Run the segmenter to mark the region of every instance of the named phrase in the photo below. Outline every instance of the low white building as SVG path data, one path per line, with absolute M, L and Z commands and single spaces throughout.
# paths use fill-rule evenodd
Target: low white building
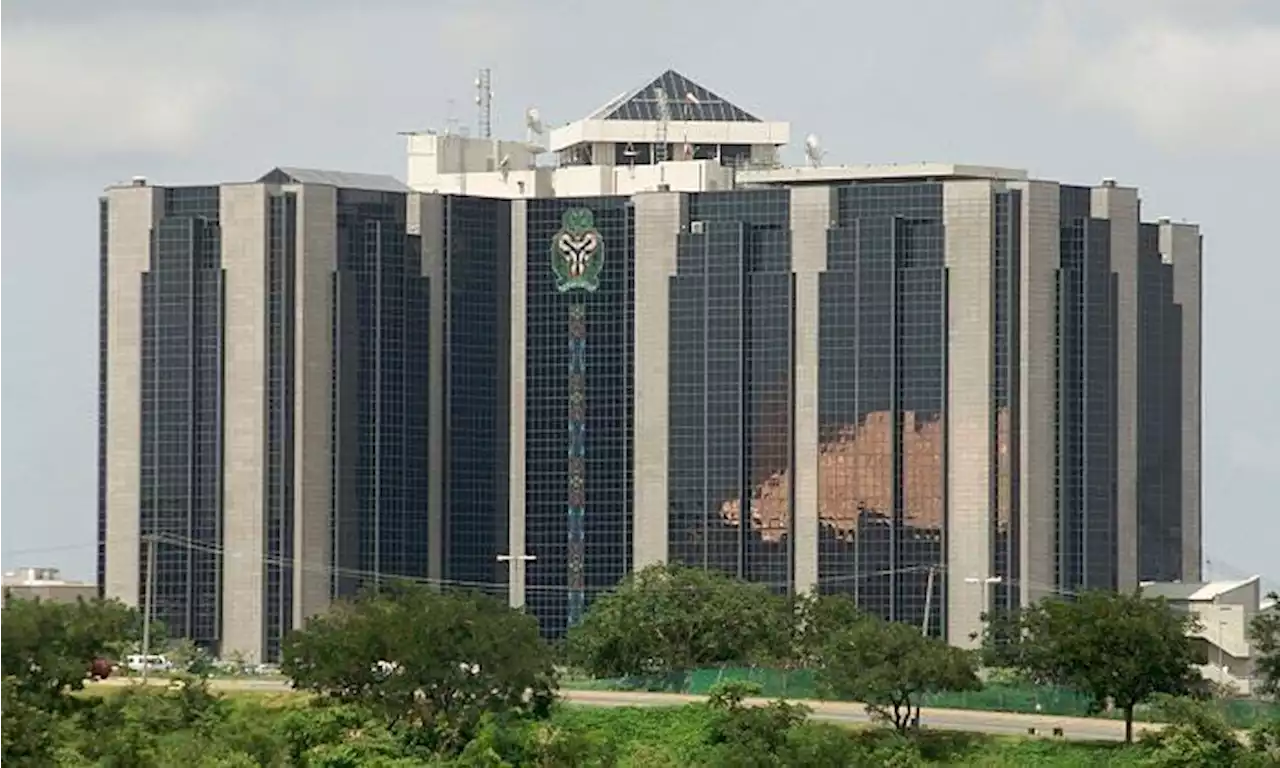
M 1169 582 L 1145 582 L 1141 584 L 1144 596 L 1165 598 L 1174 608 L 1185 611 L 1196 617 L 1198 624 L 1192 635 L 1203 643 L 1206 651 L 1207 663 L 1200 668 L 1206 679 L 1233 687 L 1241 694 L 1250 694 L 1254 678 L 1254 657 L 1248 637 L 1248 628 L 1253 618 L 1262 610 L 1275 610 L 1274 600 L 1263 604 L 1260 577 L 1254 576 L 1244 580 L 1195 583 Z

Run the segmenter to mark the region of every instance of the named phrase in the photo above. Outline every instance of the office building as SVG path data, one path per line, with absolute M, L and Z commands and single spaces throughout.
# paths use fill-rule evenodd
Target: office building
M 477 195 L 512 200 L 510 540 L 515 554 L 529 556 L 511 586 L 512 601 L 528 604 L 554 635 L 575 619 L 586 599 L 611 585 L 623 568 L 672 559 L 717 568 L 788 591 L 852 592 L 867 609 L 965 643 L 983 610 L 1087 588 L 1132 589 L 1144 578 L 1199 578 L 1200 236 L 1195 225 L 1142 221 L 1138 191 L 1109 178 L 1089 187 L 1037 179 L 1017 169 L 941 164 L 823 166 L 817 141 L 805 141 L 812 167 L 784 167 L 779 158 L 792 133 L 787 123 L 764 120 L 676 72 L 668 71 L 576 121 L 545 132 L 535 119 L 525 143 L 431 133 L 409 136 L 408 185 L 421 192 Z M 570 220 L 594 222 L 594 292 L 563 289 L 553 268 L 564 247 Z M 555 154 L 553 166 L 535 162 L 546 150 Z
M 1174 610 L 1190 614 L 1196 622 L 1188 631 L 1207 662 L 1198 668 L 1203 677 L 1241 695 L 1250 696 L 1259 682 L 1256 667 L 1258 653 L 1249 637 L 1250 624 L 1261 613 L 1280 610 L 1273 601 L 1263 599 L 1260 577 L 1253 576 L 1246 579 L 1205 582 L 1142 582 L 1141 588 L 1143 596 L 1164 598 Z
M 391 178 L 278 167 L 254 183 L 162 188 L 140 179 L 108 190 L 101 201 L 102 381 L 99 573 L 106 594 L 141 606 L 152 589 L 154 615 L 175 637 L 187 637 L 218 652 L 276 661 L 284 634 L 330 602 L 382 577 L 442 577 L 445 493 L 456 508 L 505 506 L 504 488 L 495 489 L 491 474 L 476 480 L 476 466 L 494 472 L 491 447 L 505 412 L 474 366 L 491 370 L 497 358 L 494 309 L 478 302 L 498 295 L 484 284 L 499 257 L 485 259 L 480 275 L 463 262 L 446 281 L 444 253 L 460 244 L 504 254 L 502 201 L 425 199 Z M 506 527 L 489 524 L 448 531 L 463 563 L 469 546 L 491 551 L 498 545 L 483 538 Z M 462 337 L 449 370 L 470 382 L 454 391 L 439 385 L 449 327 Z M 453 482 L 446 482 L 445 451 L 452 447 Z M 449 286 L 465 286 L 466 300 L 451 301 Z M 497 566 L 466 576 L 492 582 Z
M 166 585 L 177 621 L 208 614 L 202 640 L 274 656 L 280 632 L 372 577 L 418 575 L 504 591 L 557 636 L 631 569 L 670 560 L 719 569 L 783 592 L 850 592 L 865 609 L 966 644 L 985 610 L 1086 588 L 1132 588 L 1152 578 L 1199 579 L 1200 236 L 1195 225 L 1142 221 L 1137 190 L 1110 180 L 1077 187 L 998 167 L 934 164 L 823 166 L 817 141 L 806 141 L 810 166 L 783 166 L 790 125 L 763 120 L 672 70 L 575 122 L 547 131 L 532 115 L 526 142 L 422 132 L 408 137 L 408 186 L 282 168 L 253 184 L 210 188 L 215 206 L 197 214 L 165 202 L 179 193 L 146 186 L 110 190 L 104 221 L 105 582 L 111 595 L 141 594 L 138 489 L 154 482 L 133 427 L 152 406 L 130 360 L 168 359 L 141 329 L 176 323 L 178 344 L 190 344 L 201 321 L 209 360 L 177 353 L 191 380 L 221 364 L 221 386 L 182 384 L 188 407 L 171 433 L 220 453 L 221 471 L 181 475 L 180 488 L 206 483 L 200 514 L 185 514 L 183 537 L 218 545 L 184 551 Z M 164 269 L 163 232 L 220 230 L 218 246 L 193 235 L 179 238 L 183 263 L 204 264 L 209 276 L 183 276 L 181 291 L 222 298 L 221 315 L 190 310 L 147 324 L 139 292 Z M 296 287 L 277 311 L 266 282 L 233 278 L 242 259 L 257 273 L 286 232 L 299 244 L 282 282 Z M 241 193 L 261 203 L 298 198 L 290 224 L 260 223 L 259 204 L 227 207 Z M 387 197 L 387 215 L 342 203 L 365 185 Z M 277 400 L 295 404 L 279 422 L 248 417 Z M 279 356 L 293 361 L 276 396 L 269 385 Z M 266 601 L 275 566 L 293 587 Z M 271 311 L 295 318 L 273 342 Z M 242 559 L 267 564 L 242 574 Z

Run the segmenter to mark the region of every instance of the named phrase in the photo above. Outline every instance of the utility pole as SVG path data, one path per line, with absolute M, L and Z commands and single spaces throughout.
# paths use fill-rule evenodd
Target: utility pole
M 144 613 L 141 655 L 142 655 L 142 683 L 147 684 L 151 662 L 150 655 L 151 625 L 153 610 L 156 574 L 155 561 L 157 538 L 154 534 L 147 534 L 143 537 L 146 542 L 146 564 L 147 580 L 144 598 Z
M 928 568 L 926 594 L 926 599 L 924 609 L 924 614 L 921 629 L 923 636 L 928 637 L 928 632 L 929 623 L 931 616 L 931 610 L 934 587 L 935 568 L 931 564 Z
M 498 562 L 505 562 L 509 564 L 509 604 L 515 608 L 522 608 L 524 604 L 524 566 L 529 562 L 536 561 L 537 556 L 528 554 L 501 554 L 496 557 Z M 516 599 L 517 593 L 519 597 L 518 603 Z M 517 592 L 517 583 L 519 587 Z

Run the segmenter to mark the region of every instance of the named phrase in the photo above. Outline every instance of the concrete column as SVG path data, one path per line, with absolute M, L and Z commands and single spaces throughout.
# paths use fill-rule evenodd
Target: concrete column
M 993 199 L 990 181 L 945 181 L 943 203 L 948 291 L 947 505 L 946 550 L 948 567 L 947 590 L 947 638 L 952 645 L 974 646 L 968 636 L 981 630 L 980 615 L 989 608 L 983 599 L 990 589 L 982 582 L 992 575 L 992 459 L 992 309 Z
M 669 536 L 668 452 L 669 448 L 670 280 L 676 273 L 678 237 L 683 222 L 685 198 L 681 193 L 647 192 L 635 195 L 634 340 L 634 445 L 633 568 L 638 569 L 668 560 Z
M 163 212 L 163 196 L 152 187 L 119 187 L 108 191 L 108 245 L 107 346 L 106 539 L 105 596 L 133 605 L 140 605 L 140 513 L 142 309 L 142 274 L 150 269 L 152 228 Z
M 1182 308 L 1182 374 L 1181 431 L 1182 453 L 1181 479 L 1182 515 L 1182 581 L 1187 582 L 1201 581 L 1202 564 L 1202 507 L 1201 462 L 1202 364 L 1202 239 L 1197 225 L 1160 222 L 1159 245 L 1162 258 L 1174 265 L 1174 301 Z
M 1116 530 L 1117 552 L 1117 587 L 1124 592 L 1137 588 L 1138 542 L 1137 511 L 1137 291 L 1139 204 L 1137 188 L 1120 187 L 1106 181 L 1102 187 L 1094 188 L 1091 195 L 1091 214 L 1094 218 L 1111 220 L 1110 251 L 1112 271 L 1117 275 L 1117 374 L 1118 378 L 1116 412 L 1117 426 L 1116 442 L 1117 514 Z
M 794 510 L 791 533 L 794 550 L 794 588 L 796 593 L 816 592 L 820 577 L 818 565 L 819 522 L 819 368 L 820 277 L 827 269 L 828 232 L 834 205 L 835 188 L 828 186 L 802 186 L 791 189 L 792 267 L 795 277 L 794 373 L 793 417 L 794 423 Z
M 430 368 L 428 469 L 429 475 L 428 508 L 428 572 L 430 578 L 440 579 L 444 577 L 445 481 L 445 457 L 448 415 L 446 397 L 448 385 L 446 378 L 446 333 L 447 329 L 444 226 L 445 216 L 445 199 L 439 195 L 416 194 L 409 195 L 409 231 L 420 234 L 421 250 L 421 274 L 429 280 L 429 299 L 431 324 L 429 330 Z
M 525 456 L 527 432 L 526 395 L 527 367 L 527 343 L 528 201 L 518 200 L 511 203 L 510 333 L 509 412 L 509 491 L 508 554 L 518 557 L 526 554 L 526 465 Z M 525 604 L 527 564 L 516 561 L 510 566 L 509 599 L 511 607 L 519 607 Z
M 1056 312 L 1056 278 L 1060 263 L 1060 188 L 1056 182 L 1033 181 L 1012 183 L 1008 186 L 1022 191 L 1020 295 L 1020 390 L 1021 396 L 1020 475 L 1020 603 L 1031 604 L 1054 592 L 1056 552 L 1055 452 L 1057 437 L 1053 417 L 1057 393 Z
M 296 195 L 294 422 L 294 580 L 293 625 L 300 628 L 307 618 L 325 610 L 329 603 L 332 551 L 331 452 L 333 372 L 332 368 L 331 281 L 337 266 L 336 189 L 324 185 L 300 185 L 288 188 Z
M 221 186 L 222 265 L 225 271 L 224 392 L 224 461 L 222 654 L 241 654 L 248 660 L 262 660 L 264 634 L 264 586 L 263 569 L 264 543 L 266 365 L 266 270 L 268 210 L 265 184 L 238 184 Z

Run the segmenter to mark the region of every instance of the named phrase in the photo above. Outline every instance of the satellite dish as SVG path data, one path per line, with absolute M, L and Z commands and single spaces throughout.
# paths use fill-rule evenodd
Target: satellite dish
M 531 106 L 526 109 L 525 116 L 525 120 L 528 133 L 527 142 L 533 145 L 540 136 L 544 134 L 545 128 L 538 107 Z
M 810 133 L 805 140 L 805 154 L 812 167 L 819 167 L 821 163 L 823 152 L 819 138 L 816 134 Z

